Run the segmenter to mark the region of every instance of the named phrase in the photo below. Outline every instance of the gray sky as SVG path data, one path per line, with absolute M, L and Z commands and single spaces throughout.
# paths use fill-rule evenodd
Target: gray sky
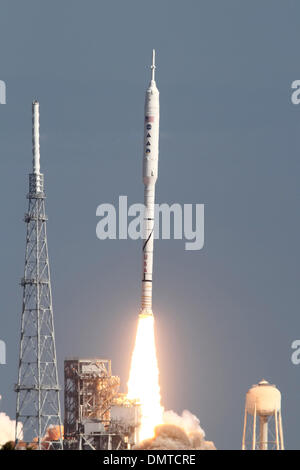
M 290 104 L 291 82 L 300 78 L 299 54 L 300 6 L 296 1 L 212 1 L 76 1 L 2 1 L 0 16 L 0 78 L 7 84 L 7 105 L 0 105 L 1 139 L 1 175 L 0 194 L 2 215 L 0 253 L 1 317 L 0 338 L 7 342 L 7 366 L 0 366 L 1 408 L 13 417 L 15 412 L 13 385 L 16 381 L 22 291 L 19 283 L 24 268 L 25 224 L 21 221 L 27 206 L 28 175 L 31 165 L 31 100 L 37 97 L 40 102 L 41 124 L 41 167 L 46 180 L 49 246 L 60 379 L 63 386 L 63 361 L 66 356 L 96 356 L 112 358 L 113 371 L 126 383 L 139 306 L 141 265 L 141 244 L 133 241 L 99 241 L 96 237 L 96 207 L 103 202 L 117 203 L 119 195 L 128 195 L 130 204 L 143 201 L 142 166 L 143 114 L 144 93 L 149 79 L 148 67 L 153 46 L 157 51 L 157 80 L 161 101 L 160 157 L 157 202 L 205 203 L 205 248 L 198 252 L 185 251 L 183 241 L 156 241 L 154 265 L 154 304 L 163 405 L 180 413 L 185 407 L 199 417 L 208 439 L 214 440 L 218 448 L 241 448 L 244 395 L 249 387 L 264 377 L 282 390 L 284 431 L 287 448 L 300 448 L 298 428 L 300 420 L 299 394 L 300 368 L 291 364 L 291 341 L 300 338 L 299 303 L 299 199 L 300 107 Z

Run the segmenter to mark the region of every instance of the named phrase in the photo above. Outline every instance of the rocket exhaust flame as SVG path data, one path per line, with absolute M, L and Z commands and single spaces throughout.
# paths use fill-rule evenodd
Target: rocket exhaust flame
M 132 357 L 130 374 L 128 384 L 128 398 L 133 399 L 138 398 L 141 405 L 141 423 L 139 431 L 139 437 L 140 441 L 154 436 L 155 427 L 163 422 L 163 409 L 161 405 L 161 400 L 159 382 L 159 374 L 155 344 L 154 323 L 154 316 L 150 315 L 140 314 L 139 317 L 135 345 Z
M 143 270 L 141 304 L 141 311 L 139 317 L 135 345 L 132 358 L 128 388 L 128 398 L 140 400 L 141 407 L 141 422 L 139 432 L 139 440 L 153 437 L 155 426 L 163 423 L 163 409 L 161 405 L 159 382 L 159 374 L 155 344 L 154 323 L 154 318 L 152 310 L 152 280 L 154 233 L 154 217 L 155 187 L 158 171 L 159 123 L 159 92 L 156 86 L 155 77 L 155 52 L 153 49 L 151 71 L 151 79 L 146 92 L 144 115 L 144 143 L 143 166 L 144 198 L 145 213 L 144 218 Z

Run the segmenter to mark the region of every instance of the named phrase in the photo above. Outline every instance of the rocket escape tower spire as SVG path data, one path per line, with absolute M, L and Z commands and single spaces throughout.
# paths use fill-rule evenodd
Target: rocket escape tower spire
M 153 48 L 152 55 L 152 62 L 151 69 L 152 73 L 151 80 L 154 81 L 155 81 L 155 72 L 156 68 L 155 63 L 155 51 Z
M 39 116 L 39 102 L 33 101 L 32 106 L 33 171 L 29 176 L 28 210 L 24 220 L 27 226 L 24 278 L 20 281 L 23 288 L 23 295 L 18 382 L 15 387 L 17 394 L 16 417 L 16 447 L 21 440 L 41 450 L 51 448 L 62 449 L 61 418 L 56 354 L 50 276 L 46 229 L 44 182 L 44 175 L 40 173 Z M 55 441 L 47 441 L 47 428 L 56 426 Z M 20 434 L 20 422 L 24 426 Z

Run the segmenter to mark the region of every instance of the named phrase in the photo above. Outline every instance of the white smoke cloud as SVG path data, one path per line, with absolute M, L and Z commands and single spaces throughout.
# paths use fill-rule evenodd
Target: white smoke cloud
M 199 419 L 194 415 L 185 409 L 181 416 L 173 411 L 165 411 L 163 416 L 164 424 L 157 426 L 155 430 L 155 436 L 151 439 L 147 439 L 141 442 L 139 445 L 135 446 L 136 449 L 177 450 L 187 449 L 194 450 L 215 450 L 216 448 L 213 442 L 205 440 L 205 433 L 201 427 Z
M 164 412 L 163 421 L 164 419 L 164 424 L 171 424 L 177 426 L 181 428 L 188 434 L 194 432 L 199 432 L 204 438 L 205 434 L 204 430 L 200 427 L 200 421 L 197 417 L 187 410 L 183 411 L 181 416 L 171 410 Z
M 15 427 L 16 423 L 15 421 L 10 419 L 10 417 L 3 412 L 0 412 L 0 447 L 4 444 L 9 441 L 14 441 L 15 439 Z M 22 426 L 20 422 L 20 426 L 18 430 L 22 433 Z
M 16 423 L 15 421 L 10 419 L 9 416 L 4 413 L 5 412 L 0 412 L 0 447 L 4 444 L 9 441 L 14 441 L 15 439 L 15 427 Z M 23 424 L 19 423 L 18 428 L 18 433 L 21 437 L 22 439 L 23 435 L 22 430 L 22 425 Z M 2 397 L 0 394 L 0 399 L 1 401 Z M 19 433 L 20 430 L 20 435 Z

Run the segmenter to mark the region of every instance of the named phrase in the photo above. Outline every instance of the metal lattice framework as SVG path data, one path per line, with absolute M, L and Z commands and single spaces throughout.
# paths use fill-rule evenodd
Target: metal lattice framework
M 85 420 L 96 420 L 103 423 L 104 427 L 108 427 L 110 423 L 110 410 L 112 402 L 118 391 L 120 383 L 119 377 L 111 375 L 111 361 L 106 359 L 76 359 L 65 359 L 65 390 L 64 394 L 65 408 L 65 420 L 64 425 L 66 438 L 72 438 L 78 436 L 78 424 Z
M 29 175 L 29 208 L 24 220 L 27 225 L 26 247 L 24 276 L 21 282 L 23 289 L 23 295 L 18 383 L 15 387 L 17 394 L 16 419 L 16 443 L 17 447 L 21 440 L 39 449 L 46 449 L 52 446 L 59 450 L 63 448 L 57 365 L 54 330 L 52 300 L 47 239 L 46 229 L 45 196 L 43 189 L 43 175 L 38 171 Z M 39 103 L 33 102 L 33 113 L 34 107 Z
M 137 442 L 138 431 L 140 416 L 140 406 L 136 400 L 128 400 L 125 394 L 118 393 L 121 378 L 112 375 L 110 359 L 92 358 L 71 358 L 64 361 L 64 369 L 65 384 L 64 393 L 64 444 L 66 449 L 89 450 L 109 450 L 128 449 Z

